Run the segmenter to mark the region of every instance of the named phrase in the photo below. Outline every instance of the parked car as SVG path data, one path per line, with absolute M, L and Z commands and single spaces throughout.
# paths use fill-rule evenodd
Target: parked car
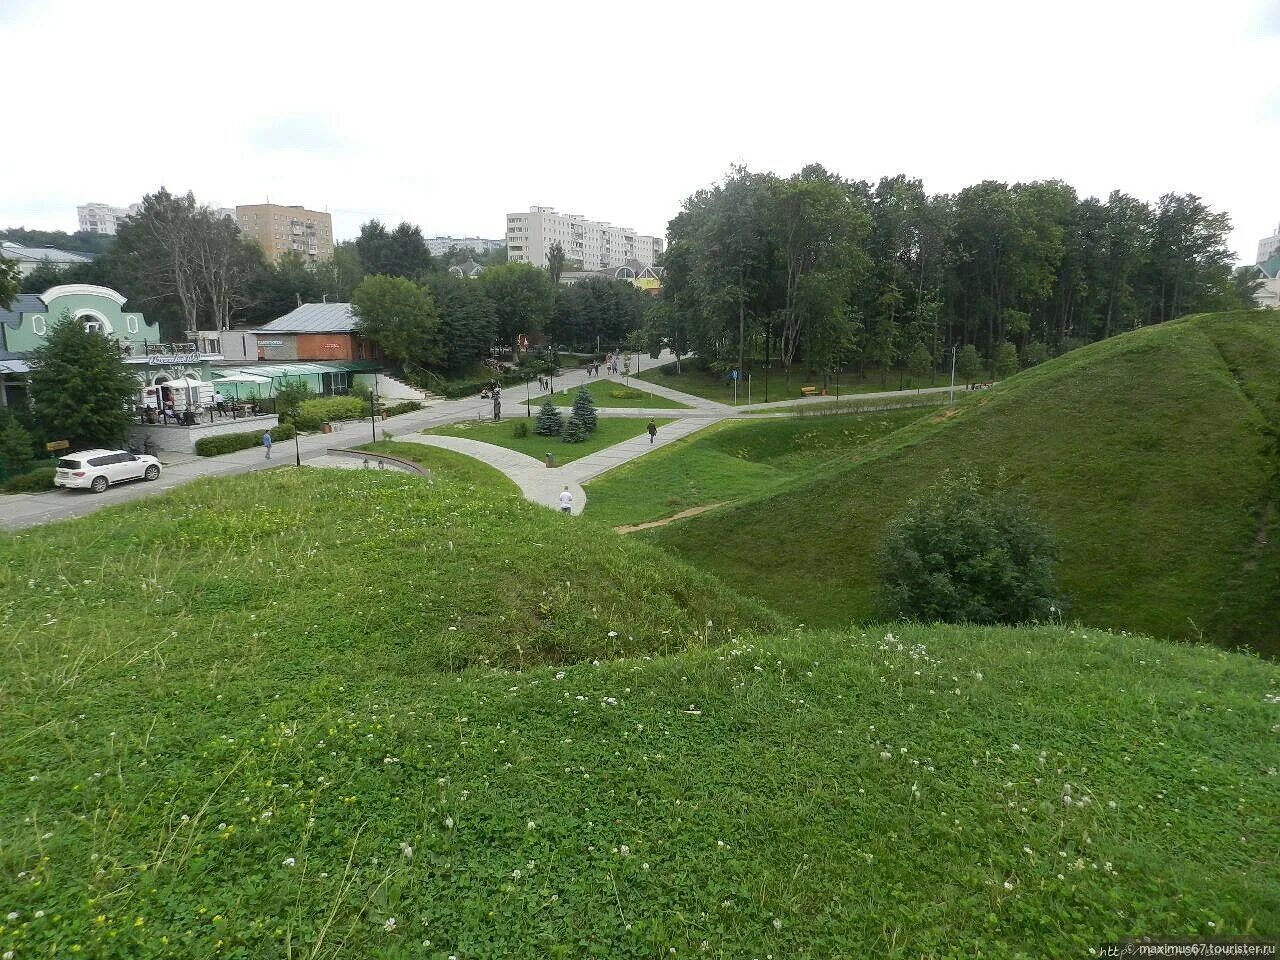
M 140 455 L 121 450 L 96 449 L 75 453 L 59 459 L 54 479 L 54 486 L 70 488 L 87 488 L 96 493 L 102 493 L 112 484 L 127 480 L 142 479 L 153 481 L 160 477 L 161 465 L 157 458 L 147 455 Z

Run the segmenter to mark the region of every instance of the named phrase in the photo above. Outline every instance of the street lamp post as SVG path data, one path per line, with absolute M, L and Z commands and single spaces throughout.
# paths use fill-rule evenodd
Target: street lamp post
M 530 381 L 526 379 L 526 410 L 527 418 L 531 418 L 531 402 Z
M 377 384 L 375 378 L 375 385 L 374 392 L 371 399 L 371 433 L 372 439 L 375 443 L 377 439 L 376 430 L 376 418 L 379 406 L 379 400 L 377 392 Z
M 299 433 L 295 425 L 294 433 L 296 466 L 300 467 L 301 465 L 299 437 Z
M 956 363 L 956 345 L 953 343 L 951 363 L 951 378 L 949 396 L 949 404 L 954 404 L 955 371 Z

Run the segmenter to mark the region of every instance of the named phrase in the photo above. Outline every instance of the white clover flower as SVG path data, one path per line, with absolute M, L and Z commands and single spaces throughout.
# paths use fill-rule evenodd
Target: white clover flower
M 619 852 L 622 856 L 626 856 L 630 855 L 630 849 L 628 845 L 624 844 L 619 847 Z
M 782 919 L 775 917 L 772 921 L 772 925 L 775 930 L 780 930 L 783 924 Z
M 9 922 L 13 922 L 19 919 L 20 914 L 15 911 L 7 913 L 6 918 Z
M 393 917 L 388 917 L 383 926 L 384 930 L 389 933 L 394 931 L 396 928 L 396 919 Z
M 293 857 L 286 857 L 282 862 L 282 866 L 289 868 L 295 867 L 296 863 L 296 859 Z
M 537 824 L 532 819 L 527 822 L 527 830 L 531 831 L 537 829 Z
M 1005 880 L 1003 884 L 1004 889 L 1007 891 L 1013 890 L 1013 884 L 1009 881 Z
M 413 856 L 413 847 L 407 843 L 401 842 L 399 845 L 401 852 L 405 859 L 412 860 Z
M 45 916 L 45 912 L 43 909 L 35 910 L 34 917 L 38 919 Z
M 452 830 L 454 828 L 455 824 L 454 820 L 451 816 L 447 816 L 444 821 L 445 828 Z
M 522 871 L 518 868 L 513 870 L 511 875 L 514 880 L 519 880 L 522 876 Z
M 610 630 L 607 634 L 609 638 L 616 638 L 618 634 L 617 635 L 617 631 Z

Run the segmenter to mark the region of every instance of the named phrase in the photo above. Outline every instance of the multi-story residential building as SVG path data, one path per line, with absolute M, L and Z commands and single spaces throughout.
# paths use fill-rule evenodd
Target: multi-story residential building
M 1262 265 L 1280 253 L 1280 225 L 1278 225 L 1274 234 L 1259 241 L 1258 248 L 1258 253 L 1256 263 Z
M 434 256 L 440 256 L 455 250 L 469 249 L 478 254 L 485 254 L 503 248 L 507 242 L 503 239 L 486 239 L 475 237 L 434 237 L 426 239 L 426 245 L 430 254 Z
M 534 206 L 529 211 L 507 214 L 507 239 L 508 261 L 530 263 L 544 269 L 547 265 L 547 254 L 557 241 L 563 249 L 567 260 L 580 262 L 584 271 L 602 270 L 625 265 L 629 261 L 637 261 L 645 266 L 652 266 L 663 249 L 663 238 L 637 234 L 634 229 L 590 220 L 575 214 L 559 214 L 553 208 Z
M 78 227 L 80 231 L 114 235 L 117 231 L 120 221 L 139 212 L 142 205 L 135 203 L 125 207 L 118 207 L 103 203 L 88 203 L 77 207 Z
M 236 205 L 235 219 L 241 231 L 260 246 L 269 260 L 275 261 L 288 252 L 296 253 L 311 262 L 324 262 L 332 258 L 334 246 L 332 220 L 330 213 L 311 211 L 297 205 L 289 206 L 266 203 L 250 205 Z

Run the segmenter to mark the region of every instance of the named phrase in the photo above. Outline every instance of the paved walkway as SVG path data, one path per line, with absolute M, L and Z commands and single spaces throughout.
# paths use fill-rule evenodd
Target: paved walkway
M 835 402 L 833 397 L 812 397 L 735 407 L 620 374 L 589 377 L 584 369 L 575 369 L 555 378 L 556 392 L 594 380 L 612 380 L 688 405 L 688 409 L 650 408 L 597 408 L 599 417 L 679 418 L 661 428 L 653 445 L 645 434 L 552 470 L 524 454 L 469 439 L 421 435 L 425 429 L 471 419 L 492 419 L 492 402 L 478 397 L 432 401 L 426 408 L 372 424 L 368 421 L 353 421 L 339 425 L 335 433 L 306 435 L 274 445 L 273 460 L 266 460 L 260 447 L 212 458 L 182 457 L 166 463 L 161 479 L 153 483 L 139 482 L 113 487 L 100 496 L 83 491 L 58 490 L 40 494 L 0 495 L 0 529 L 14 530 L 87 514 L 106 506 L 139 499 L 202 477 L 233 475 L 300 462 L 316 466 L 338 466 L 327 452 L 331 447 L 356 445 L 387 437 L 462 451 L 494 466 L 513 479 L 531 502 L 558 507 L 558 496 L 566 482 L 574 494 L 576 514 L 587 502 L 581 483 L 729 417 L 755 410 L 785 412 L 785 408 Z M 504 420 L 523 415 L 525 398 L 538 399 L 549 393 L 533 384 L 503 389 Z M 915 395 L 916 390 L 847 395 L 851 402 Z M 668 351 L 655 360 L 643 358 L 643 370 L 674 361 Z M 941 393 L 950 387 L 925 388 L 922 393 Z

